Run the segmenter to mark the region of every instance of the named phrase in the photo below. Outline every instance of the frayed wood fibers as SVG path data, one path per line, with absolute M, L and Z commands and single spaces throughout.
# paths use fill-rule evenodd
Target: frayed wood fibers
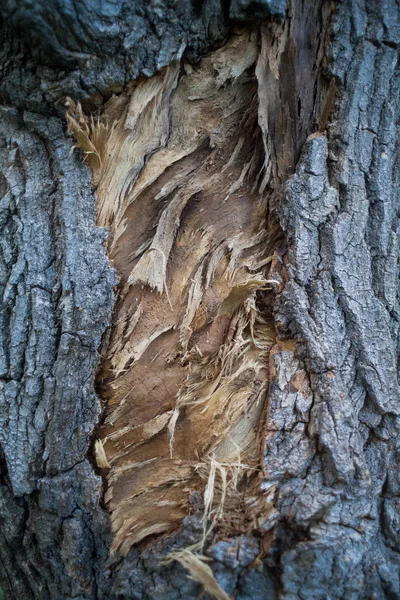
M 98 185 L 104 168 L 106 164 L 108 153 L 108 140 L 110 133 L 110 128 L 107 122 L 100 120 L 100 118 L 88 117 L 83 113 L 80 103 L 74 103 L 71 99 L 67 99 L 67 106 L 68 110 L 66 115 L 68 130 L 75 138 L 79 148 L 84 154 L 85 159 L 92 171 L 93 185 Z
M 230 598 L 224 590 L 218 584 L 211 569 L 207 564 L 208 558 L 194 554 L 189 550 L 185 549 L 170 554 L 164 564 L 168 564 L 175 560 L 188 570 L 190 574 L 189 577 L 195 581 L 202 584 L 205 591 L 217 600 L 230 600 Z
M 264 421 L 269 351 L 274 341 L 274 328 L 257 311 L 257 294 L 271 286 L 267 274 L 277 235 L 267 217 L 265 195 L 260 192 L 261 181 L 265 187 L 264 153 L 259 125 L 255 64 L 259 53 L 257 33 L 248 31 L 234 35 L 229 42 L 194 66 L 177 61 L 153 78 L 129 84 L 123 94 L 107 101 L 98 120 L 85 117 L 79 107 L 70 103 L 68 125 L 92 170 L 97 189 L 98 225 L 111 228 L 107 251 L 121 281 L 98 385 L 106 409 L 96 449 L 102 468 L 108 465 L 106 501 L 110 511 L 114 536 L 113 551 L 123 554 L 147 537 L 176 530 L 190 510 L 189 498 L 194 489 L 204 493 L 205 533 L 209 523 L 230 522 L 240 531 L 240 508 L 250 496 L 254 502 L 261 471 L 261 434 Z M 178 561 L 192 561 L 192 574 L 202 571 L 204 584 L 209 567 L 199 558 L 189 558 L 185 553 Z

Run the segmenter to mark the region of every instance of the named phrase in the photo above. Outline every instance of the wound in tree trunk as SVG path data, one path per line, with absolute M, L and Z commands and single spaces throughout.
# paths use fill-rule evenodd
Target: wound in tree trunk
M 84 114 L 80 105 L 68 100 L 67 123 L 92 170 L 97 197 L 97 218 L 99 226 L 111 228 L 107 248 L 111 263 L 119 275 L 120 284 L 111 326 L 103 350 L 104 357 L 98 377 L 98 388 L 104 404 L 104 417 L 95 445 L 98 466 L 104 469 L 107 487 L 104 500 L 111 515 L 114 553 L 126 554 L 132 546 L 153 535 L 173 532 L 191 511 L 196 491 L 204 496 L 203 541 L 211 524 L 223 536 L 258 533 L 271 513 L 274 486 L 265 486 L 264 452 L 271 359 L 276 336 L 272 315 L 272 301 L 283 280 L 269 277 L 280 261 L 281 230 L 273 209 L 273 184 L 293 169 L 301 138 L 312 128 L 318 108 L 308 91 L 300 97 L 310 114 L 303 118 L 293 97 L 282 105 L 280 99 L 287 68 L 293 78 L 304 67 L 304 56 L 297 65 L 290 23 L 261 32 L 251 28 L 236 32 L 225 45 L 194 65 L 183 60 L 172 63 L 156 76 L 130 83 L 124 92 L 106 102 L 97 116 Z M 273 160 L 272 153 L 280 153 L 279 159 Z
M 235 34 L 227 44 L 195 65 L 177 61 L 155 77 L 130 84 L 124 93 L 108 101 L 98 119 L 87 117 L 71 102 L 67 116 L 70 129 L 92 168 L 97 190 L 98 224 L 111 229 L 107 253 L 120 278 L 120 288 L 99 379 L 99 389 L 105 405 L 105 419 L 98 433 L 98 454 L 102 452 L 101 465 L 109 466 L 105 499 L 111 514 L 114 537 L 113 550 L 125 554 L 132 545 L 151 535 L 174 531 L 189 513 L 191 498 L 196 491 L 206 492 L 204 532 L 208 527 L 207 519 L 224 515 L 225 534 L 245 532 L 255 527 L 258 516 L 267 517 L 271 497 L 262 495 L 262 453 L 268 379 L 268 354 L 275 337 L 271 314 L 266 309 L 261 316 L 256 300 L 258 291 L 266 292 L 277 283 L 268 280 L 268 272 L 279 237 L 279 226 L 268 215 L 263 185 L 264 157 L 261 132 L 258 123 L 258 98 L 255 72 L 259 40 L 258 32 L 250 30 Z
M 272 0 L 91 2 L 5 0 L 1 1 L 0 130 L 0 578 L 7 600 L 197 600 L 204 598 L 247 600 L 383 600 L 400 598 L 399 559 L 399 239 L 400 12 L 397 0 L 351 1 Z

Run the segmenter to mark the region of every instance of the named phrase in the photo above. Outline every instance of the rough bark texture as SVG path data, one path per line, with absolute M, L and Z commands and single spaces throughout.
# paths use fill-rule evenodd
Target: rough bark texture
M 88 114 L 128 88 L 128 82 L 154 76 L 159 69 L 175 61 L 196 59 L 230 39 L 234 19 L 258 34 L 257 64 L 249 85 L 257 87 L 262 176 L 259 191 L 275 224 L 280 222 L 279 244 L 268 277 L 275 280 L 275 297 L 259 295 L 258 308 L 267 315 L 273 306 L 277 339 L 269 354 L 268 413 L 263 438 L 264 494 L 274 496 L 274 508 L 253 532 L 210 540 L 206 550 L 219 586 L 237 599 L 400 599 L 399 518 L 400 501 L 398 356 L 399 352 L 399 142 L 400 80 L 398 46 L 400 39 L 399 5 L 393 0 L 326 2 L 296 1 L 226 2 L 36 2 L 3 0 L 0 4 L 3 17 L 0 83 L 1 117 L 0 238 L 0 580 L 6 599 L 183 599 L 208 597 L 177 562 L 163 566 L 160 561 L 172 550 L 188 547 L 202 537 L 202 512 L 194 510 L 170 536 L 131 548 L 124 557 L 110 551 L 114 536 L 109 513 L 103 503 L 107 472 L 98 472 L 93 459 L 93 440 L 108 436 L 98 425 L 111 409 L 95 393 L 96 369 L 103 364 L 97 382 L 101 396 L 106 357 L 98 355 L 116 330 L 103 337 L 112 318 L 116 277 L 105 252 L 107 232 L 97 225 L 91 173 L 65 133 L 64 97 L 80 100 Z M 221 164 L 230 161 L 221 151 Z
M 399 6 L 392 2 L 369 5 L 341 3 L 333 16 L 330 73 L 338 82 L 338 100 L 328 135 L 315 137 L 306 142 L 296 175 L 289 180 L 280 207 L 282 224 L 289 246 L 285 268 L 289 280 L 276 302 L 276 321 L 279 332 L 297 340 L 295 354 L 284 356 L 285 376 L 271 398 L 271 421 L 277 430 L 266 444 L 266 459 L 272 478 L 280 481 L 277 508 L 299 540 L 281 556 L 283 597 L 399 598 L 399 468 L 398 464 L 399 418 L 398 352 L 399 332 L 399 238 L 399 65 L 398 60 Z M 308 373 L 310 392 L 306 418 L 285 392 L 285 380 L 301 367 Z

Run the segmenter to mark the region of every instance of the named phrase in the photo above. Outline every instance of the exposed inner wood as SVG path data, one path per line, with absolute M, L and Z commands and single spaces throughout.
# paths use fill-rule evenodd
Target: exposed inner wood
M 280 54 L 285 57 L 290 40 L 286 25 L 269 53 L 260 50 L 259 32 L 249 30 L 233 35 L 229 42 L 194 66 L 181 61 L 172 64 L 155 77 L 131 83 L 120 96 L 109 99 L 99 119 L 88 119 L 74 103 L 69 106 L 68 124 L 93 171 L 98 200 L 98 225 L 110 228 L 108 254 L 120 278 L 120 287 L 100 380 L 100 392 L 105 402 L 105 419 L 96 443 L 98 465 L 107 469 L 106 502 L 111 514 L 114 537 L 113 550 L 125 554 L 131 546 L 152 535 L 173 531 L 189 512 L 194 489 L 204 493 L 205 517 L 220 517 L 225 506 L 224 527 L 231 532 L 254 528 L 258 513 L 268 514 L 269 499 L 261 494 L 263 434 L 265 420 L 269 354 L 276 338 L 268 313 L 257 309 L 257 294 L 276 285 L 267 278 L 280 232 L 268 212 L 266 188 L 272 172 L 266 144 L 272 133 L 267 117 L 266 83 L 280 77 L 274 70 Z M 288 136 L 280 164 L 290 169 L 295 151 L 294 138 Z M 259 85 L 264 86 L 261 95 L 256 78 L 257 59 Z

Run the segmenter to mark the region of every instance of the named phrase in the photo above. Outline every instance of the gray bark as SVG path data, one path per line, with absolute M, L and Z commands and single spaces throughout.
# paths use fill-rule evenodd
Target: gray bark
M 269 477 L 266 486 L 276 485 L 275 510 L 264 534 L 219 541 L 208 549 L 219 586 L 237 599 L 400 599 L 399 510 L 400 506 L 398 357 L 399 353 L 399 161 L 400 73 L 399 68 L 400 6 L 393 0 L 371 2 L 346 0 L 323 9 L 309 0 L 288 6 L 288 19 L 300 18 L 295 47 L 285 53 L 287 80 L 270 84 L 268 123 L 275 183 L 269 208 L 278 217 L 282 230 L 281 260 L 273 275 L 280 283 L 273 306 L 279 338 L 295 340 L 295 347 L 275 353 L 276 377 L 271 380 L 265 454 Z M 131 551 L 124 559 L 109 555 L 111 539 L 109 517 L 102 505 L 103 481 L 92 462 L 92 439 L 102 414 L 94 388 L 99 351 L 113 309 L 113 288 L 117 281 L 103 247 L 108 232 L 95 227 L 95 203 L 90 174 L 65 133 L 64 100 L 67 94 L 92 109 L 131 80 L 152 74 L 183 53 L 195 61 L 213 45 L 223 42 L 236 20 L 264 19 L 263 28 L 285 16 L 285 1 L 244 2 L 121 2 L 24 1 L 2 0 L 0 99 L 1 103 L 0 210 L 0 583 L 7 599 L 191 599 L 207 597 L 178 564 L 164 566 L 159 562 L 172 548 L 188 546 L 200 537 L 199 513 L 187 518 L 177 535 Z M 337 94 L 326 93 L 328 109 L 314 129 L 316 77 Z M 261 546 L 265 552 L 256 569 L 254 565 Z M 303 380 L 301 392 L 292 382 Z

